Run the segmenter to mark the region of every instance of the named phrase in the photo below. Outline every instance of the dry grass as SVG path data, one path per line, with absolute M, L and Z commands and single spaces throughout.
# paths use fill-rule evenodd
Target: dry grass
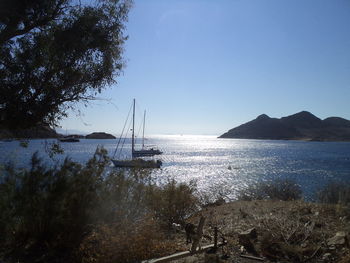
M 146 217 L 133 224 L 126 222 L 116 225 L 103 225 L 98 228 L 85 239 L 82 243 L 79 250 L 79 254 L 81 258 L 81 262 L 86 263 L 94 262 L 107 263 L 112 262 L 119 263 L 138 262 L 141 260 L 158 257 L 172 253 L 183 248 L 176 246 L 172 240 L 167 239 L 157 223 L 150 217 Z
M 199 216 L 203 215 L 207 217 L 206 232 L 210 232 L 210 226 L 218 226 L 228 240 L 228 250 L 232 257 L 237 257 L 241 254 L 238 236 L 240 232 L 251 228 L 255 228 L 258 234 L 258 238 L 252 241 L 254 247 L 258 254 L 272 261 L 284 260 L 282 262 L 318 262 L 326 252 L 331 254 L 331 262 L 349 262 L 347 261 L 341 261 L 344 256 L 345 259 L 349 250 L 348 246 L 332 248 L 328 247 L 326 241 L 340 231 L 350 232 L 350 220 L 349 211 L 344 207 L 337 205 L 326 205 L 322 204 L 308 203 L 301 201 L 269 201 L 238 201 L 225 204 L 221 206 L 207 208 L 191 219 L 194 223 L 198 220 Z M 245 262 L 241 258 L 241 262 Z

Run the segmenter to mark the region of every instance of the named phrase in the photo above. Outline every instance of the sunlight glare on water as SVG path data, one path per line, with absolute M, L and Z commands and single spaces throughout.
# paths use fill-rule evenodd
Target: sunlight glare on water
M 263 180 L 277 178 L 289 178 L 298 182 L 306 193 L 314 193 L 318 188 L 331 180 L 336 180 L 344 182 L 350 182 L 350 142 L 313 142 L 291 141 L 250 140 L 238 139 L 219 139 L 214 136 L 181 135 L 162 135 L 149 137 L 145 144 L 158 146 L 164 154 L 154 157 L 163 161 L 163 168 L 152 171 L 153 176 L 159 181 L 171 178 L 184 182 L 195 180 L 200 190 L 220 189 L 235 195 L 236 191 L 246 188 L 249 184 Z M 39 150 L 39 154 L 49 162 L 50 161 L 45 153 L 45 140 L 31 140 L 28 148 L 19 147 L 18 141 L 0 142 L 0 162 L 3 163 L 12 160 L 16 165 L 24 167 L 29 166 L 29 161 L 32 153 Z M 83 139 L 78 143 L 60 143 L 66 153 L 62 156 L 55 156 L 56 161 L 61 161 L 67 156 L 78 162 L 84 163 L 92 156 L 98 145 L 105 147 L 112 157 L 118 140 L 89 140 Z M 119 158 L 129 158 L 131 154 L 130 140 L 127 140 L 123 150 Z M 56 140 L 47 140 L 51 143 Z

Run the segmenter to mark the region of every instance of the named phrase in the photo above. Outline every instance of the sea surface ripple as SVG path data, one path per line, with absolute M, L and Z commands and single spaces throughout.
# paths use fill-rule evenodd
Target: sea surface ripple
M 199 189 L 204 191 L 219 190 L 225 193 L 229 193 L 234 197 L 237 192 L 252 183 L 277 178 L 289 178 L 295 180 L 302 188 L 307 197 L 311 198 L 318 189 L 330 181 L 336 181 L 350 183 L 350 142 L 316 142 L 228 139 L 219 139 L 213 136 L 183 135 L 161 135 L 159 136 L 150 136 L 145 143 L 149 145 L 156 145 L 163 151 L 162 155 L 155 157 L 163 161 L 163 168 L 152 171 L 152 175 L 161 181 L 171 177 L 182 182 L 196 181 Z M 18 141 L 0 142 L 0 163 L 4 164 L 10 161 L 19 167 L 29 167 L 32 154 L 37 151 L 49 163 L 54 164 L 62 161 L 66 156 L 78 162 L 85 163 L 93 154 L 98 146 L 102 146 L 108 150 L 109 155 L 113 156 L 118 140 L 93 140 L 83 139 L 76 143 L 59 143 L 64 150 L 64 155 L 56 155 L 53 160 L 48 157 L 47 151 L 55 140 L 30 140 L 28 147 L 24 148 L 20 146 Z M 125 159 L 130 157 L 131 147 L 130 138 L 125 142 L 122 152 L 117 151 L 118 158 Z

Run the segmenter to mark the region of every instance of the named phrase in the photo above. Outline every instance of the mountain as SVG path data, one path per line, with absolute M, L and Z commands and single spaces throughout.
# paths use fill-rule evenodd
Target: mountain
M 332 117 L 322 120 L 311 113 L 306 111 L 304 111 L 285 117 L 279 118 L 272 118 L 263 113 L 255 119 L 230 130 L 219 137 L 220 138 L 231 138 L 254 139 L 291 140 L 303 140 L 326 141 L 350 141 L 350 121 L 343 118 L 336 117 Z

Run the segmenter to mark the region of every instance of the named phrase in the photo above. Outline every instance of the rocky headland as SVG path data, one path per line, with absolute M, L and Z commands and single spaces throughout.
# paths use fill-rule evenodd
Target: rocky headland
M 230 138 L 253 139 L 289 140 L 323 141 L 350 141 L 350 121 L 339 117 L 330 117 L 322 120 L 309 112 L 304 111 L 285 117 L 279 118 L 272 118 L 263 113 L 255 119 L 230 130 L 218 137 L 221 138 Z
M 58 138 L 62 136 L 63 135 L 57 134 L 55 130 L 46 125 L 38 125 L 36 126 L 31 128 L 23 129 L 9 129 L 5 127 L 0 127 L 0 140 L 7 139 L 23 138 L 32 139 L 41 139 L 54 138 Z
M 65 138 L 88 139 L 116 139 L 116 137 L 110 134 L 103 132 L 94 132 L 85 136 L 86 135 L 74 134 L 64 135 L 57 132 L 53 129 L 47 125 L 37 125 L 37 126 L 25 129 L 11 129 L 4 127 L 0 127 L 0 140 L 15 139 L 40 139 L 61 138 Z

